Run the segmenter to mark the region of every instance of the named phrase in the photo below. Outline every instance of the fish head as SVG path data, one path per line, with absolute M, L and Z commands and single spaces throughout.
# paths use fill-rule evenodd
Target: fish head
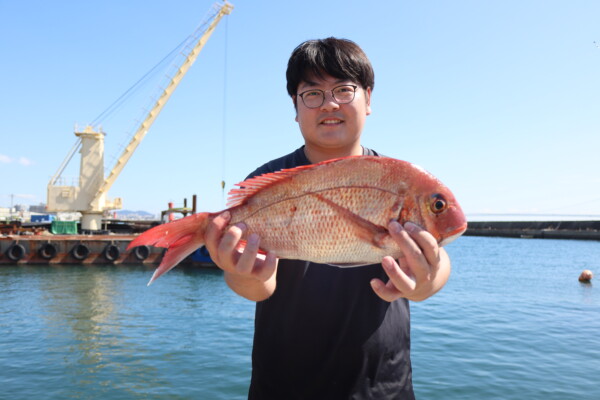
M 419 215 L 415 217 L 416 222 L 434 236 L 440 246 L 446 245 L 462 235 L 467 230 L 467 220 L 459 204 L 450 190 L 439 181 L 431 176 L 432 179 L 426 179 L 424 190 L 419 190 L 420 194 L 416 200 L 418 204 L 416 211 Z

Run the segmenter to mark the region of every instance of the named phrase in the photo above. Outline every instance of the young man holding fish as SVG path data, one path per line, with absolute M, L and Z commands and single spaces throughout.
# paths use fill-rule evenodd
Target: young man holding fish
M 249 393 L 250 399 L 413 399 L 410 353 L 410 321 L 408 300 L 422 301 L 439 291 L 447 282 L 450 272 L 450 259 L 431 234 L 409 221 L 404 226 L 392 220 L 387 227 L 390 235 L 402 250 L 401 258 L 384 257 L 379 264 L 350 268 L 277 258 L 272 251 L 263 256 L 259 252 L 261 238 L 254 234 L 249 235 L 243 252 L 237 249 L 247 227 L 242 223 L 227 228 L 232 215 L 227 211 L 209 222 L 205 237 L 206 245 L 215 263 L 225 271 L 225 279 L 230 288 L 243 297 L 257 302 L 256 310 L 252 381 Z M 371 112 L 371 97 L 374 85 L 374 74 L 368 58 L 356 44 L 347 40 L 329 38 L 304 42 L 294 50 L 288 64 L 287 88 L 296 109 L 296 119 L 306 145 L 290 154 L 267 163 L 250 175 L 254 176 L 346 156 L 380 154 L 361 146 L 360 140 L 366 118 Z

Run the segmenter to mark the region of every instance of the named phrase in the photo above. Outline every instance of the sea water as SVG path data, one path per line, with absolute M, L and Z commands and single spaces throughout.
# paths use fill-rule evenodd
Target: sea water
M 6 266 L 0 268 L 0 399 L 245 399 L 249 385 L 254 304 L 237 296 L 228 290 L 218 270 L 177 268 L 146 288 L 152 270 L 142 266 Z M 580 241 L 462 237 L 447 247 L 453 263 L 452 277 L 441 292 L 424 302 L 411 304 L 413 378 L 417 399 L 600 399 L 600 242 Z M 583 284 L 576 280 L 583 269 L 592 269 L 598 276 L 598 282 Z

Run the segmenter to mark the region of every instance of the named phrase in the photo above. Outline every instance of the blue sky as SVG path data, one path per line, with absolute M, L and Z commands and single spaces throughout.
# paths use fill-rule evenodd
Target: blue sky
M 433 173 L 450 187 L 469 216 L 485 213 L 600 214 L 600 1 L 324 1 L 283 2 L 236 0 L 234 10 L 221 23 L 109 193 L 109 198 L 122 197 L 124 209 L 161 212 L 170 200 L 180 207 L 184 198 L 197 194 L 200 210 L 216 211 L 224 207 L 225 197 L 219 182 L 226 180 L 226 191 L 260 164 L 294 150 L 302 144 L 293 108 L 285 89 L 285 68 L 291 50 L 303 40 L 331 36 L 350 38 L 359 44 L 370 57 L 376 73 L 372 104 L 362 143 L 387 155 L 417 163 Z M 0 0 L 0 42 L 2 89 L 0 100 L 0 207 L 13 203 L 36 204 L 46 201 L 46 186 L 74 143 L 73 126 L 90 123 L 198 26 L 214 2 L 201 0 L 141 1 L 96 0 L 84 1 Z M 161 80 L 157 78 L 102 125 L 106 135 L 106 168 L 110 168 Z M 73 178 L 78 175 L 78 155 L 62 176 Z

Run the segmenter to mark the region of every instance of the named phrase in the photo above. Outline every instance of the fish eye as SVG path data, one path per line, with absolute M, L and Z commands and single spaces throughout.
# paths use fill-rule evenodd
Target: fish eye
M 431 211 L 435 214 L 439 214 L 446 210 L 447 208 L 447 204 L 446 200 L 440 195 L 439 194 L 432 196 L 432 201 L 430 207 Z

